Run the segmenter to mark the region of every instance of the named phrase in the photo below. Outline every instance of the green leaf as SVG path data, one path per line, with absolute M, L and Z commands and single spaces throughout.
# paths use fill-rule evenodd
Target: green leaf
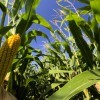
M 35 10 L 39 4 L 40 2 L 40 0 L 27 0 L 26 3 L 25 8 L 26 12 L 29 12 L 31 10 Z
M 28 58 L 24 58 L 26 59 L 22 59 L 24 60 L 20 62 L 22 62 L 22 66 L 21 64 L 19 71 L 20 69 L 20 73 L 23 74 L 25 71 L 28 65 Z
M 33 61 L 37 62 L 37 63 L 43 70 L 43 65 L 40 59 L 36 56 L 35 56 L 28 55 L 24 58 L 31 59 L 31 61 Z
M 44 33 L 40 31 L 36 30 L 31 30 L 33 31 L 30 31 L 22 37 L 22 44 L 26 44 L 24 45 L 31 43 L 33 41 L 31 40 L 36 40 L 37 35 L 38 36 L 42 36 L 40 37 L 46 38 L 50 43 L 50 41 L 47 35 Z
M 98 26 L 98 24 L 95 18 L 93 18 L 92 21 L 92 25 L 91 26 L 93 30 L 94 34 L 94 38 L 95 40 L 98 44 L 99 47 L 100 41 L 100 30 Z
M 88 45 L 84 39 L 83 39 L 81 30 L 80 29 L 76 24 L 74 20 L 70 21 L 69 22 L 69 27 L 72 34 L 75 40 L 77 45 L 81 52 L 84 59 L 89 67 L 92 68 L 93 66 L 93 58 L 92 53 L 89 47 L 88 46 Z
M 26 30 L 27 31 L 32 24 L 32 20 L 35 16 L 36 15 L 32 15 L 32 16 L 26 13 L 24 13 L 21 17 L 21 19 L 19 23 L 16 28 L 16 33 L 20 33 L 22 36 L 23 32 L 24 34 Z M 31 16 L 31 17 L 30 18 L 30 16 Z
M 47 100 L 67 100 L 71 99 L 71 97 L 75 96 L 77 94 L 87 88 L 94 84 L 100 80 L 100 71 L 98 70 L 93 70 L 91 71 L 86 71 L 78 75 L 73 78 L 60 89 L 48 98 Z
M 29 83 L 35 81 L 33 78 L 28 78 L 30 79 L 26 79 L 25 87 L 27 87 Z
M 16 28 L 16 32 L 21 34 L 22 36 L 24 32 L 25 34 L 25 30 L 26 32 L 30 26 L 31 26 L 33 22 L 32 21 L 33 19 L 37 20 L 38 19 L 36 15 L 35 8 L 37 7 L 37 3 L 39 3 L 39 1 L 35 0 L 27 0 L 26 4 L 25 8 L 26 6 L 26 12 L 22 15 L 21 20 L 17 26 Z M 31 5 L 28 5 L 29 4 Z
M 79 13 L 82 14 L 86 14 L 90 12 L 91 10 L 90 4 L 89 6 L 85 6 L 80 8 L 78 8 Z
M 9 72 L 10 76 L 9 74 L 9 79 L 7 89 L 7 91 L 11 92 L 15 92 L 13 91 L 14 79 L 14 72 L 12 70 L 10 74 Z
M 52 89 L 60 85 L 62 83 L 52 83 L 51 85 L 51 89 Z
M 88 40 L 89 38 L 91 42 L 94 42 L 93 35 L 92 31 L 89 25 L 89 24 L 84 21 L 84 22 L 80 24 L 80 26 L 84 33 L 85 34 L 88 36 Z
M 86 20 L 74 13 L 72 14 L 67 15 L 63 20 L 62 19 L 61 25 L 64 24 L 65 21 L 69 21 L 74 20 L 76 22 L 77 26 L 81 28 L 85 35 L 86 34 L 87 35 L 89 40 L 92 42 L 94 42 L 93 35 L 93 33 L 90 26 L 86 21 Z
M 68 53 L 71 59 L 72 55 L 71 48 L 70 47 L 67 39 L 65 35 L 65 34 L 62 33 L 58 30 L 56 30 L 55 33 L 57 32 L 60 36 L 62 39 L 63 41 L 64 39 L 64 42 L 60 42 L 60 45 L 63 45 L 65 49 Z
M 100 0 L 90 0 L 90 5 L 93 11 L 95 17 L 98 23 L 100 23 Z
M 72 54 L 73 55 L 69 44 L 67 43 L 69 42 L 62 42 L 62 44 L 69 55 L 70 58 L 72 58 Z
M 42 69 L 44 68 L 44 67 L 43 63 L 41 61 L 38 57 L 34 57 L 34 62 L 35 60 Z
M 27 0 L 15 0 L 15 1 L 13 5 L 12 12 L 13 16 L 15 16 L 19 13 L 17 12 L 22 9 L 26 1 Z
M 21 34 L 25 33 L 26 30 L 28 30 L 28 28 L 32 25 L 32 21 L 33 19 L 37 19 L 37 16 L 34 14 L 36 14 L 35 10 L 38 5 L 40 1 L 41 0 L 27 0 L 26 3 L 25 8 L 26 12 L 22 15 L 22 19 L 16 29 L 16 32 Z
M 97 59 L 100 63 L 100 31 L 99 26 L 95 18 L 93 18 L 92 21 L 92 27 L 94 34 L 94 38 L 96 42 L 97 46 Z
M 67 15 L 66 20 L 70 20 L 68 21 L 73 20 L 74 20 L 79 27 L 81 28 L 85 35 L 86 34 L 88 36 L 88 40 L 89 38 L 92 43 L 94 41 L 93 36 L 92 30 L 91 29 L 89 25 L 85 20 L 86 19 L 84 19 L 76 14 L 72 14 L 68 16 Z
M 45 38 L 49 40 L 50 41 L 47 35 L 44 33 L 40 31 L 36 30 L 34 30 L 30 31 L 27 35 L 28 37 L 28 41 L 31 42 L 35 37 L 40 36 Z
M 0 7 L 3 12 L 6 12 L 7 9 L 1 1 L 0 3 Z
M 73 71 L 61 70 L 49 70 L 49 74 L 53 74 L 60 73 L 69 73 L 69 74 L 73 73 Z
M 6 27 L 2 27 L 0 30 L 0 36 L 5 35 L 10 29 L 14 27 L 15 26 L 4 26 Z
M 33 19 L 33 23 L 39 24 L 45 27 L 51 31 L 52 33 L 53 31 L 53 30 L 51 26 L 47 21 L 47 20 L 43 18 L 43 17 L 38 14 L 36 14 L 37 19 Z
M 14 64 L 20 60 L 18 59 L 14 59 L 12 63 L 13 64 Z M 17 65 L 17 64 L 16 63 L 16 65 Z
M 82 3 L 89 4 L 90 3 L 89 0 L 77 0 Z
M 16 33 L 18 33 L 22 34 L 26 31 L 27 31 L 30 26 L 34 23 L 39 24 L 45 27 L 51 31 L 53 32 L 53 30 L 50 24 L 41 16 L 37 14 L 35 16 L 35 11 L 34 14 L 30 14 L 26 13 L 23 14 L 19 23 L 16 28 Z

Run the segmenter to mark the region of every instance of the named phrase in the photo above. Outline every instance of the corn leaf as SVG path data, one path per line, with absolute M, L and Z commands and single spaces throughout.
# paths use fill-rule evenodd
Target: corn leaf
M 44 33 L 40 31 L 36 30 L 33 30 L 29 32 L 31 35 L 36 36 L 41 36 L 48 39 L 49 40 L 48 36 Z
M 77 0 L 82 3 L 89 4 L 90 3 L 89 0 Z
M 100 0 L 90 0 L 90 5 L 93 11 L 95 17 L 98 23 L 100 23 Z
M 95 18 L 93 18 L 92 21 L 92 25 L 91 26 L 93 30 L 94 34 L 94 38 L 97 43 L 100 44 L 100 31 L 98 25 L 98 24 Z
M 6 12 L 7 9 L 1 1 L 0 3 L 0 7 L 3 12 Z
M 39 24 L 47 28 L 47 29 L 49 29 L 50 31 L 53 32 L 53 30 L 50 24 L 46 21 L 46 19 L 43 18 L 42 16 L 40 16 L 39 14 L 36 14 L 36 18 L 35 19 L 33 19 L 33 23 Z M 37 18 L 37 19 L 36 19 Z
M 30 79 L 26 79 L 25 87 L 27 87 L 29 83 L 35 81 L 33 78 L 28 78 Z
M 68 41 L 64 34 L 62 33 L 58 30 L 57 31 L 57 32 L 64 41 L 65 42 L 60 43 L 65 47 L 65 49 L 68 53 L 70 58 L 71 58 L 73 54 L 72 54 L 70 46 Z
M 6 27 L 2 27 L 0 30 L 0 34 L 1 32 L 0 36 L 5 35 L 10 29 L 14 27 L 15 26 L 4 26 Z
M 67 73 L 72 74 L 73 72 L 73 71 L 61 70 L 55 70 L 51 69 L 53 70 L 49 70 L 49 74 L 53 74 L 60 73 Z
M 84 33 L 85 34 L 87 35 L 89 40 L 92 42 L 94 41 L 93 36 L 92 30 L 91 29 L 89 25 L 85 20 L 86 19 L 84 19 L 76 14 L 71 14 L 65 18 L 67 19 L 65 20 L 69 20 L 69 21 L 74 19 L 75 23 L 76 21 L 77 26 L 79 26 L 82 30 Z
M 77 94 L 87 88 L 99 81 L 98 79 L 100 79 L 100 71 L 98 70 L 94 70 L 90 71 L 86 71 L 78 75 L 73 78 L 60 89 L 48 98 L 47 100 L 67 100 L 71 99 L 71 97 L 75 96 Z
M 29 12 L 31 10 L 32 11 L 36 9 L 40 2 L 40 0 L 27 0 L 26 3 L 25 8 L 26 12 Z
M 13 3 L 12 13 L 13 17 L 17 15 L 19 10 L 21 10 L 25 4 L 26 0 L 15 0 L 14 5 Z
M 32 19 L 37 17 L 34 16 L 36 15 L 32 15 L 25 13 L 21 16 L 20 20 L 21 19 L 19 23 L 16 28 L 16 33 L 20 33 L 22 35 L 25 31 L 29 30 L 28 29 L 32 24 Z M 30 18 L 30 16 L 31 16 L 31 17 Z
M 78 8 L 78 10 L 80 14 L 84 14 L 84 15 L 89 13 L 91 11 L 91 7 L 89 5 L 87 6 L 83 6 L 85 7 Z
M 69 22 L 69 27 L 72 34 L 75 40 L 77 45 L 81 52 L 84 59 L 89 67 L 92 68 L 93 66 L 93 57 L 89 47 L 88 46 L 88 45 L 84 39 L 83 39 L 81 30 L 80 29 L 76 24 L 74 20 L 70 21 Z
M 34 14 L 36 14 L 35 9 L 37 6 L 40 0 L 34 0 L 36 1 L 32 0 L 27 0 L 26 3 L 25 9 L 25 13 L 22 15 L 21 20 L 18 25 L 17 24 L 16 31 L 17 33 L 21 33 L 21 34 L 25 33 L 26 29 L 27 31 L 28 29 L 32 24 L 32 21 L 34 18 L 37 19 L 36 15 Z
M 50 43 L 50 41 L 47 35 L 44 33 L 40 31 L 36 30 L 31 30 L 33 31 L 30 31 L 25 35 L 22 37 L 22 44 L 24 45 L 28 44 L 32 42 L 32 40 L 35 40 L 36 42 L 36 38 L 39 36 L 44 37 L 42 38 L 46 38 Z

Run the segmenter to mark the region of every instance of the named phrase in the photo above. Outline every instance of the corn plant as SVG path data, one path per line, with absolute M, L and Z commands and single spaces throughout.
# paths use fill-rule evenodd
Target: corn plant
M 71 0 L 71 1 L 67 0 L 63 1 L 64 0 L 57 0 L 57 4 L 62 8 L 58 11 L 54 10 L 58 14 L 57 17 L 61 17 L 53 20 L 52 22 L 57 26 L 57 30 L 53 31 L 51 25 L 40 15 L 36 13 L 36 9 L 40 2 L 40 0 L 2 0 L 0 3 L 0 8 L 2 13 L 0 25 L 0 43 L 1 47 L 0 52 L 0 85 L 6 89 L 7 93 L 9 92 L 15 96 L 19 100 L 46 100 L 44 99 L 53 100 L 74 100 L 81 99 L 79 100 L 90 99 L 99 99 L 100 84 L 99 79 L 100 81 L 100 70 L 99 72 L 100 59 L 99 54 L 100 56 L 99 48 L 100 50 L 99 31 L 100 27 L 99 26 L 100 20 L 99 15 L 100 17 L 99 11 L 100 1 L 92 0 L 79 0 L 75 1 Z M 36 37 L 39 36 L 43 37 L 49 40 L 48 36 L 40 30 L 35 30 L 34 24 L 38 24 L 43 26 L 48 29 L 51 33 L 52 39 L 55 41 L 44 44 L 46 51 L 45 53 L 31 45 L 32 40 L 36 40 Z M 75 3 L 81 4 L 80 8 L 75 7 Z M 62 4 L 66 3 L 66 7 Z M 3 94 L 0 93 L 0 95 L 4 95 Z M 3 45 L 3 41 L 5 41 L 4 43 Z
M 38 84 L 39 79 L 37 77 L 36 84 L 37 85 L 34 85 L 37 74 L 38 73 L 36 69 L 42 68 L 43 69 L 44 67 L 41 61 L 40 62 L 40 57 L 43 56 L 42 52 L 31 45 L 32 41 L 32 40 L 36 40 L 36 37 L 39 36 L 48 39 L 48 37 L 46 34 L 39 30 L 35 29 L 34 25 L 37 24 L 41 25 L 48 29 L 48 30 L 53 32 L 53 30 L 50 24 L 40 15 L 36 13 L 36 9 L 40 2 L 40 0 L 1 0 L 0 3 L 1 14 L 0 19 L 0 43 L 1 48 L 0 51 L 0 85 L 2 84 L 6 90 L 7 91 L 13 94 L 18 100 L 22 100 L 29 99 L 31 100 L 38 97 L 39 93 L 38 91 L 37 93 L 39 82 Z M 2 43 L 5 41 L 6 41 L 4 44 Z M 43 91 L 39 92 L 42 93 Z M 19 38 L 20 35 L 20 40 Z M 40 82 L 41 83 L 42 79 Z M 18 47 L 19 45 L 19 49 Z M 5 81 L 4 79 L 5 77 Z
M 48 65 L 50 69 L 49 71 L 52 72 L 53 76 L 55 79 L 52 83 L 51 85 L 55 83 L 56 83 L 56 77 L 56 75 L 58 80 L 64 79 L 64 81 L 59 83 L 60 84 L 56 84 L 54 88 L 55 93 L 54 93 L 47 99 L 49 100 L 53 100 L 51 99 L 58 100 L 74 100 L 78 99 L 82 100 L 87 99 L 98 99 L 100 98 L 99 93 L 99 84 L 98 87 L 96 86 L 100 78 L 99 64 L 99 33 L 100 35 L 99 29 L 99 25 L 100 21 L 99 16 L 100 16 L 99 11 L 100 1 L 90 0 L 81 0 L 73 1 L 65 0 L 67 1 L 58 0 L 57 3 L 57 4 L 62 8 L 58 11 L 55 12 L 59 15 L 60 19 L 58 18 L 54 19 L 53 23 L 58 27 L 58 30 L 56 32 L 57 35 L 55 36 L 52 34 L 55 40 L 55 43 L 51 44 L 51 47 L 46 51 L 49 51 L 50 55 L 49 60 L 48 62 L 52 61 L 52 63 L 48 63 Z M 84 6 L 79 8 L 78 8 L 73 5 L 77 2 L 79 4 L 85 3 L 84 4 Z M 62 5 L 65 3 L 66 3 L 66 7 Z M 59 40 L 59 36 L 60 34 L 60 38 Z M 68 72 L 72 71 L 71 72 L 71 73 Z

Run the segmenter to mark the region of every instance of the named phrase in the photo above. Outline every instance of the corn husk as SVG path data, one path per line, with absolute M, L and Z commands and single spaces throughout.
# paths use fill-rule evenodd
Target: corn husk
M 2 87 L 0 87 L 0 100 L 17 100 L 17 98 L 12 95 L 12 94 L 8 92 Z

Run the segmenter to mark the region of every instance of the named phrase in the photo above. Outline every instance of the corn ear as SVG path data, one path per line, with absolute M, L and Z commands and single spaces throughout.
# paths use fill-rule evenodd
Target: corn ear
M 0 50 L 0 86 L 2 84 L 7 73 L 11 65 L 15 55 L 16 54 L 21 41 L 19 34 L 15 34 L 17 35 L 12 35 L 5 41 Z

